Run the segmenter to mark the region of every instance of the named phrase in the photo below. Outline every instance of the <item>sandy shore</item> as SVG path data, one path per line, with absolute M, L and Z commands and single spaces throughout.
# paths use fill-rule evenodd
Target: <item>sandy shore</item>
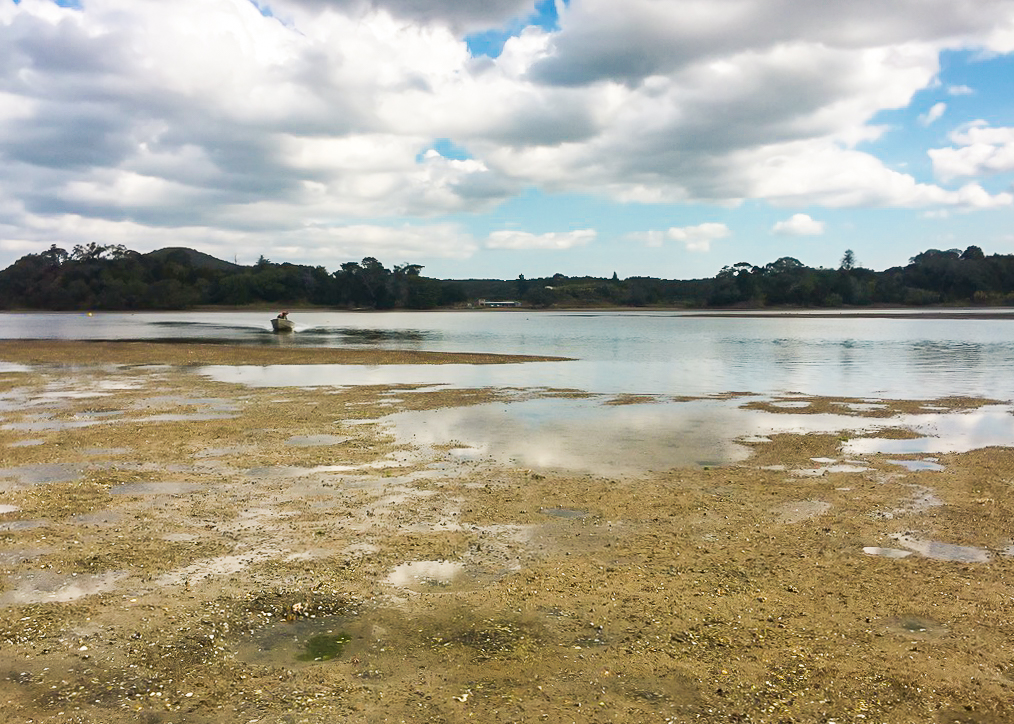
M 908 470 L 877 455 L 843 461 L 838 435 L 781 435 L 751 443 L 752 457 L 737 465 L 620 478 L 495 466 L 451 454 L 454 446 L 422 449 L 394 439 L 378 420 L 393 411 L 473 404 L 507 397 L 506 391 L 364 387 L 340 390 L 255 389 L 209 381 L 189 368 L 196 364 L 448 362 L 388 352 L 368 359 L 324 351 L 146 344 L 0 343 L 0 361 L 32 364 L 31 371 L 0 374 L 0 696 L 4 721 L 116 723 L 333 722 L 921 722 L 987 724 L 1014 721 L 1013 456 L 1007 447 L 936 456 L 941 470 Z M 926 402 L 889 401 L 887 409 L 918 414 Z M 961 411 L 983 401 L 950 399 L 933 406 Z M 473 356 L 472 362 L 521 361 Z

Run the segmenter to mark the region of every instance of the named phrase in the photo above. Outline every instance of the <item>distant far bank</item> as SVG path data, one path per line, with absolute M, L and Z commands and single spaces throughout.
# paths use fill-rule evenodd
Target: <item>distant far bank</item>
M 907 266 L 878 271 L 863 268 L 848 249 L 837 269 L 809 268 L 790 256 L 759 266 L 741 262 L 722 268 L 713 279 L 669 280 L 645 276 L 600 278 L 557 275 L 539 278 L 446 280 L 424 277 L 422 265 L 405 263 L 389 268 L 373 257 L 347 262 L 338 271 L 261 259 L 251 267 L 226 262 L 189 248 L 173 247 L 143 254 L 122 247 L 91 244 L 67 251 L 54 245 L 45 252 L 27 255 L 0 273 L 0 309 L 34 311 L 322 310 L 375 311 L 402 310 L 482 310 L 501 313 L 538 310 L 604 311 L 617 310 L 660 310 L 707 314 L 794 314 L 836 310 L 884 316 L 884 309 L 1014 308 L 1014 255 L 985 255 L 977 246 L 946 250 L 929 249 L 914 256 Z

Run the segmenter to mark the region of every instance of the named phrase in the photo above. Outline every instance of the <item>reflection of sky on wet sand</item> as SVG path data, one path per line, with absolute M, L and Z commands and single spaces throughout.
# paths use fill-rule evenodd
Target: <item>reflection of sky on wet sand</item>
M 528 467 L 593 471 L 603 475 L 665 470 L 679 466 L 708 465 L 745 460 L 749 450 L 735 441 L 742 436 L 775 432 L 835 431 L 865 425 L 849 416 L 776 414 L 741 408 L 742 398 L 725 400 L 700 400 L 615 406 L 605 404 L 599 399 L 545 399 L 397 413 L 381 419 L 400 440 L 419 445 L 441 445 L 454 442 L 473 453 L 472 457 Z
M 772 413 L 739 409 L 744 398 L 672 402 L 659 397 L 650 404 L 604 405 L 601 400 L 547 399 L 398 414 L 383 418 L 401 440 L 436 446 L 458 440 L 472 457 L 521 466 L 595 471 L 604 474 L 670 469 L 677 466 L 735 462 L 746 457 L 746 450 L 736 440 L 782 432 L 867 434 L 886 427 L 908 427 L 927 437 L 911 440 L 852 439 L 842 447 L 845 455 L 953 452 L 985 446 L 1014 444 L 1014 420 L 1007 405 L 988 406 L 970 412 L 909 415 L 880 419 L 857 418 L 851 415 Z M 662 373 L 653 364 L 640 364 L 636 381 L 609 364 L 574 362 L 532 363 L 517 365 L 451 365 L 263 367 L 206 367 L 200 373 L 217 380 L 254 386 L 333 386 L 406 384 L 484 387 L 574 388 L 608 395 L 653 388 L 657 394 L 713 394 L 730 389 L 770 390 L 770 385 L 735 384 L 713 376 L 684 375 L 686 360 Z M 729 387 L 716 386 L 716 382 L 729 382 Z
M 741 407 L 744 398 L 699 400 L 616 406 L 594 399 L 545 399 L 397 413 L 382 419 L 399 440 L 420 445 L 442 445 L 454 442 L 469 451 L 469 457 L 528 467 L 582 470 L 606 475 L 665 470 L 680 466 L 731 463 L 747 458 L 748 449 L 737 441 L 776 433 L 867 433 L 902 422 L 913 423 L 913 416 L 872 420 L 832 414 L 775 414 Z M 911 440 L 856 439 L 846 443 L 846 455 L 895 451 L 879 449 L 880 442 L 918 444 L 924 448 L 966 450 L 993 444 L 1014 445 L 1014 427 L 1008 406 L 988 406 L 972 412 L 934 415 L 921 425 L 942 437 Z M 851 472 L 866 469 L 860 466 L 841 465 L 822 468 L 817 472 Z
M 846 454 L 863 455 L 875 453 L 897 454 L 949 453 L 966 451 L 989 446 L 1014 446 L 1014 417 L 1011 406 L 1005 405 L 988 405 L 978 409 L 964 412 L 915 415 L 901 415 L 891 419 L 892 425 L 911 429 L 922 437 L 907 439 L 860 438 L 850 440 L 843 444 L 843 450 Z M 897 461 L 901 464 L 911 467 L 908 462 Z M 921 469 L 934 469 L 926 466 Z

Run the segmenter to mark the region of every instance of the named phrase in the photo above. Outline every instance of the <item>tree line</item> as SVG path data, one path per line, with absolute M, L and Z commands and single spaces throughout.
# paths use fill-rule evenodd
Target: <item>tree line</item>
M 561 274 L 541 278 L 442 280 L 422 276 L 422 265 L 405 263 L 389 269 L 373 257 L 343 264 L 333 273 L 322 267 L 272 262 L 262 257 L 252 266 L 233 264 L 187 248 L 168 248 L 144 255 L 121 246 L 105 246 L 92 243 L 67 251 L 54 245 L 44 252 L 25 256 L 0 273 L 0 308 L 59 310 L 166 310 L 222 306 L 313 306 L 354 309 L 428 309 L 464 306 L 482 300 L 513 300 L 534 308 L 604 306 L 702 308 L 975 305 L 1014 305 L 1014 255 L 985 255 L 978 246 L 946 250 L 929 249 L 911 258 L 908 265 L 878 272 L 862 267 L 849 249 L 837 268 L 811 268 L 788 256 L 761 266 L 743 262 L 724 267 L 713 279 L 673 280 L 637 276 L 626 278 L 571 277 Z
M 27 255 L 0 273 L 0 309 L 93 310 L 171 310 L 210 306 L 254 306 L 273 305 L 389 309 L 397 308 L 426 309 L 463 303 L 459 286 L 421 276 L 422 266 L 413 264 L 396 265 L 390 270 L 373 257 L 342 264 L 340 269 L 330 274 L 324 267 L 272 262 L 262 256 L 252 267 L 229 263 L 191 249 L 171 248 L 143 254 L 118 246 L 90 244 L 67 251 L 54 245 L 42 253 Z

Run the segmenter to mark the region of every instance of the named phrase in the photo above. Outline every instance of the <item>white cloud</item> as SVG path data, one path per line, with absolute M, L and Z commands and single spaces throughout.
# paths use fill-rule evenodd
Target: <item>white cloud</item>
M 329 10 L 345 13 L 360 13 L 372 10 L 382 10 L 409 21 L 426 24 L 446 24 L 461 32 L 498 26 L 514 18 L 522 17 L 532 12 L 534 8 L 533 0 L 436 0 L 345 0 L 296 0 L 273 2 L 269 0 L 262 0 L 257 4 L 276 10 L 283 15 L 298 9 L 314 13 L 319 13 Z
M 772 232 L 779 235 L 796 236 L 808 236 L 823 235 L 825 228 L 824 222 L 815 220 L 807 214 L 797 213 L 788 219 L 774 224 Z
M 597 237 L 596 230 L 586 229 L 566 232 L 552 232 L 541 234 L 534 234 L 522 231 L 504 230 L 491 233 L 486 243 L 486 248 L 497 249 L 528 250 L 564 250 L 587 245 Z
M 650 248 L 655 248 L 662 247 L 664 242 L 664 232 L 660 230 L 650 230 L 646 231 L 631 232 L 622 237 L 627 241 L 634 243 L 643 245 Z
M 966 85 L 955 85 L 947 87 L 947 91 L 949 95 L 956 96 L 972 95 L 976 92 L 970 87 Z
M 731 231 L 724 223 L 708 222 L 696 226 L 680 227 L 672 227 L 668 229 L 667 234 L 670 239 L 682 242 L 688 251 L 697 252 L 708 252 L 713 241 L 731 236 Z
M 947 108 L 947 104 L 942 102 L 938 102 L 931 107 L 926 113 L 922 114 L 918 117 L 920 124 L 927 127 L 944 115 Z
M 969 177 L 1004 172 L 1014 170 L 1014 127 L 991 127 L 983 121 L 977 121 L 954 131 L 949 138 L 956 146 L 928 150 L 928 153 L 933 163 L 935 175 L 945 181 L 961 177 Z
M 958 191 L 924 183 L 887 166 L 860 144 L 889 132 L 875 120 L 882 111 L 907 107 L 918 92 L 938 82 L 940 53 L 948 48 L 1003 52 L 1014 47 L 1014 0 L 887 0 L 857 0 L 847 3 L 800 3 L 796 0 L 588 0 L 558 4 L 560 30 L 529 28 L 507 42 L 499 59 L 470 57 L 463 34 L 502 26 L 533 11 L 533 0 L 258 0 L 275 17 L 266 17 L 248 0 L 174 0 L 170 3 L 89 0 L 76 10 L 46 0 L 0 1 L 0 206 L 15 203 L 24 214 L 0 212 L 0 241 L 21 244 L 69 219 L 117 238 L 162 238 L 211 245 L 237 240 L 270 256 L 275 239 L 310 259 L 366 246 L 439 258 L 478 246 L 458 230 L 447 238 L 427 232 L 442 215 L 483 212 L 527 190 L 586 193 L 623 201 L 659 203 L 705 202 L 732 207 L 748 198 L 791 207 L 880 207 L 977 209 L 1012 203 L 1009 194 L 990 194 L 974 182 Z M 953 147 L 930 152 L 940 180 L 1010 170 L 1012 151 L 1003 130 L 978 126 L 952 136 Z M 486 241 L 523 248 L 569 248 L 594 238 L 510 233 Z M 469 150 L 464 161 L 423 153 L 442 137 Z M 401 246 L 388 233 L 364 234 L 358 247 L 332 229 L 393 229 L 407 240 Z M 930 123 L 947 107 L 939 102 L 925 116 Z M 706 250 L 711 239 L 681 241 Z
M 112 245 L 121 244 L 142 253 L 169 246 L 188 246 L 201 249 L 219 258 L 244 264 L 253 264 L 261 254 L 273 260 L 327 267 L 333 271 L 346 261 L 372 256 L 394 263 L 417 262 L 424 256 L 439 259 L 467 259 L 477 251 L 478 245 L 472 236 L 456 224 L 390 225 L 359 224 L 336 226 L 310 224 L 295 230 L 260 229 L 245 231 L 202 226 L 156 227 L 129 221 L 117 221 L 69 215 L 26 216 L 18 222 L 23 238 L 11 238 L 0 221 L 0 249 L 22 254 L 45 249 L 54 244 L 67 249 L 96 240 Z

